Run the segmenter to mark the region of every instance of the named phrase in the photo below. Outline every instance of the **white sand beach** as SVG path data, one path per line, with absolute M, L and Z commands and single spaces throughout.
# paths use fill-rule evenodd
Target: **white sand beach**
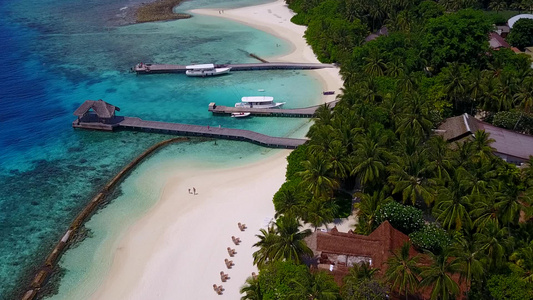
M 193 13 L 229 19 L 269 33 L 292 44 L 291 52 L 285 55 L 277 57 L 269 57 L 268 61 L 298 62 L 320 63 L 303 36 L 307 27 L 294 24 L 290 20 L 295 14 L 287 5 L 283 0 L 277 0 L 277 1 L 261 5 L 245 7 L 236 9 L 225 10 L 221 14 L 219 9 L 196 9 L 189 12 Z M 335 95 L 339 94 L 343 84 L 338 68 L 315 70 L 311 73 L 316 75 L 321 79 L 324 91 L 335 91 Z M 323 96 L 323 102 L 329 102 L 334 100 L 334 96 Z
M 239 299 L 239 289 L 255 269 L 252 256 L 252 245 L 256 242 L 255 235 L 275 213 L 271 198 L 284 181 L 286 160 L 289 150 L 279 150 L 279 152 L 259 162 L 229 169 L 207 170 L 179 169 L 166 184 L 161 199 L 149 213 L 130 228 L 117 247 L 112 266 L 102 287 L 93 295 L 93 299 L 209 299 L 219 297 L 230 299 Z M 225 289 L 223 296 L 217 296 L 212 287 L 214 283 L 223 285 Z M 230 278 L 226 283 L 221 283 L 219 271 L 229 274 Z M 227 269 L 224 262 L 225 257 L 236 263 L 231 269 Z M 227 246 L 235 249 L 238 253 L 232 258 L 228 255 Z M 237 246 L 232 242 L 231 236 L 239 237 L 243 242 Z M 238 222 L 245 223 L 248 228 L 242 233 L 237 226 Z M 196 188 L 197 195 L 188 194 L 188 188 Z
M 252 246 L 257 240 L 255 236 L 275 214 L 271 198 L 285 180 L 286 160 L 289 150 L 279 150 L 275 154 L 255 163 L 228 169 L 207 170 L 179 169 L 166 184 L 159 202 L 125 234 L 115 250 L 112 266 L 102 286 L 92 295 L 92 299 L 240 299 L 239 289 L 256 268 L 253 264 Z M 318 62 L 303 38 L 304 27 L 289 23 L 293 14 L 281 0 L 269 4 L 230 10 L 224 10 L 224 14 L 219 14 L 217 9 L 209 10 L 196 10 L 192 12 L 228 18 L 271 33 L 292 43 L 292 52 L 286 56 L 273 58 L 272 61 Z M 341 91 L 342 81 L 336 68 L 312 71 L 322 78 L 325 90 Z M 226 288 L 222 296 L 217 295 L 211 286 L 215 283 Z M 230 275 L 230 279 L 225 283 L 220 281 L 220 270 Z M 223 262 L 225 258 L 233 260 L 235 266 L 228 270 Z M 236 248 L 237 254 L 231 259 L 228 254 L 226 247 Z M 230 236 L 239 237 L 243 242 L 235 247 Z M 242 233 L 237 225 L 240 221 L 249 227 Z M 188 194 L 188 188 L 196 187 L 198 195 Z M 328 96 L 323 101 L 332 101 L 334 97 Z

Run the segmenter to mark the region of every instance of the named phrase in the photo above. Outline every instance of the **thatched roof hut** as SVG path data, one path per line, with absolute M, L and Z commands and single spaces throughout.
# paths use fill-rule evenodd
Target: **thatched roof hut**
M 112 119 L 115 115 L 115 111 L 121 111 L 118 107 L 112 105 L 100 99 L 96 101 L 94 100 L 86 100 L 73 114 L 79 118 L 81 118 L 89 113 L 94 113 L 98 118 L 103 119 Z

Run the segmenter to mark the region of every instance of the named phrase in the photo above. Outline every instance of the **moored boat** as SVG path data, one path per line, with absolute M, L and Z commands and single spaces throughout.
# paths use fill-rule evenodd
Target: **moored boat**
M 273 102 L 273 97 L 265 96 L 253 96 L 249 97 L 243 97 L 241 98 L 241 102 L 235 104 L 235 107 L 244 108 L 278 108 L 284 105 L 286 103 L 284 102 Z
M 198 65 L 192 65 L 186 66 L 186 72 L 185 72 L 187 76 L 196 77 L 200 77 L 213 76 L 225 74 L 229 73 L 229 72 L 231 68 L 230 67 L 226 67 L 218 68 L 213 64 L 200 64 Z
M 236 112 L 231 114 L 231 117 L 236 118 L 242 118 L 250 116 L 250 113 L 248 112 Z

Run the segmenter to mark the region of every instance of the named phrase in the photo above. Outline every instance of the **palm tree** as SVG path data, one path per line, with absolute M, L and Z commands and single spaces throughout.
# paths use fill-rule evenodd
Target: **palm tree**
M 357 209 L 358 221 L 356 227 L 358 234 L 368 235 L 380 224 L 376 224 L 376 214 L 383 205 L 393 200 L 391 197 L 387 197 L 383 189 L 379 191 L 375 191 L 371 194 L 368 194 L 359 192 L 354 195 L 356 197 L 361 201 L 354 204 L 354 209 Z
M 514 96 L 515 100 L 526 113 L 530 113 L 532 108 L 533 108 L 533 77 L 527 77 L 520 85 L 518 91 Z
M 388 180 L 394 187 L 392 194 L 396 194 L 401 192 L 403 202 L 410 202 L 414 205 L 419 200 L 423 200 L 428 206 L 432 204 L 434 200 L 434 192 L 433 187 L 437 184 L 434 180 L 426 177 L 427 170 L 426 167 L 426 160 L 422 157 L 418 155 L 412 155 L 401 158 L 402 166 L 398 163 L 392 163 L 388 168 L 391 174 L 388 178 Z
M 246 294 L 239 299 L 243 300 L 262 300 L 263 298 L 259 282 L 259 280 L 250 276 L 246 280 L 245 285 L 240 288 L 240 294 Z
M 506 9 L 507 8 L 507 4 L 506 1 L 502 0 L 494 0 L 489 3 L 489 8 L 492 10 L 497 12 L 498 13 L 501 11 Z
M 486 255 L 488 260 L 486 264 L 490 270 L 496 270 L 502 265 L 503 259 L 506 253 L 506 249 L 509 242 L 508 239 L 509 237 L 507 228 L 505 227 L 500 228 L 495 222 L 488 222 L 485 226 L 481 232 L 474 235 L 479 242 L 479 246 L 481 251 Z
M 342 142 L 338 140 L 334 140 L 331 144 L 330 148 L 325 157 L 330 161 L 331 165 L 331 169 L 333 177 L 339 180 L 345 179 L 349 173 L 350 163 L 348 159 L 347 151 L 346 147 L 342 143 Z
M 484 272 L 484 268 L 482 260 L 482 255 L 480 251 L 478 243 L 474 240 L 475 241 L 469 241 L 463 237 L 457 240 L 452 247 L 452 253 L 455 257 L 455 262 L 458 266 L 461 280 L 466 280 L 467 289 L 471 289 L 470 288 L 472 280 L 477 280 L 482 276 Z
M 321 226 L 334 220 L 334 218 L 339 208 L 337 204 L 333 201 L 325 201 L 319 198 L 313 198 L 312 201 L 305 205 L 302 209 L 300 213 L 304 222 L 309 223 L 315 227 L 315 231 Z
M 477 130 L 474 135 L 474 138 L 472 142 L 473 160 L 476 162 L 486 162 L 490 160 L 493 156 L 494 148 L 490 146 L 495 140 L 490 138 L 490 134 L 485 132 L 485 130 Z
M 356 143 L 356 151 L 354 155 L 354 167 L 351 174 L 357 176 L 363 186 L 380 178 L 385 175 L 385 170 L 386 160 L 389 154 L 384 145 L 383 141 L 376 141 L 367 136 L 361 136 Z
M 448 187 L 441 187 L 438 192 L 436 205 L 434 209 L 434 215 L 436 215 L 438 220 L 442 225 L 442 226 L 448 230 L 454 229 L 459 230 L 464 226 L 470 228 L 472 224 L 469 213 L 470 201 L 469 197 L 465 193 L 457 179 L 453 177 L 452 181 Z
M 398 58 L 393 61 L 390 61 L 386 66 L 386 72 L 388 76 L 397 77 L 398 77 L 405 72 L 405 67 L 401 59 Z
M 406 135 L 427 136 L 430 134 L 433 127 L 433 123 L 430 118 L 430 114 L 431 106 L 429 102 L 418 94 L 416 93 L 405 98 L 406 100 L 403 111 L 399 116 L 398 127 L 395 132 L 400 134 L 402 136 Z
M 339 299 L 339 289 L 334 280 L 332 276 L 327 273 L 323 271 L 309 273 L 309 284 L 305 284 L 300 281 L 296 280 L 292 280 L 296 288 L 288 294 L 288 299 L 301 300 L 335 300 Z
M 386 70 L 387 66 L 385 61 L 383 58 L 384 53 L 376 48 L 372 49 L 367 57 L 365 57 L 365 61 L 366 63 L 364 67 L 364 71 L 367 75 L 372 76 L 383 76 Z
M 525 207 L 524 203 L 530 203 L 532 199 L 531 194 L 524 190 L 523 187 L 511 183 L 501 184 L 501 193 L 500 191 L 496 193 L 496 200 L 495 207 L 498 212 L 498 215 L 503 224 L 517 224 L 519 219 L 520 213 Z
M 435 300 L 439 299 L 441 300 L 456 299 L 459 293 L 459 286 L 451 277 L 451 275 L 456 273 L 459 269 L 458 263 L 454 260 L 450 258 L 450 253 L 449 249 L 443 249 L 440 254 L 436 255 L 430 252 L 428 254 L 432 261 L 431 265 L 423 268 L 422 272 L 420 273 L 421 281 L 421 285 L 426 286 L 432 286 L 431 296 L 430 300 Z
M 308 229 L 301 231 L 299 230 L 301 226 L 299 222 L 296 218 L 289 216 L 280 216 L 276 221 L 274 226 L 269 227 L 268 230 L 260 229 L 261 235 L 256 235 L 260 240 L 253 246 L 260 248 L 253 255 L 255 264 L 260 268 L 267 263 L 271 261 L 285 261 L 290 260 L 296 263 L 301 263 L 304 256 L 312 256 L 313 252 L 305 243 L 303 239 L 313 233 Z
M 289 189 L 281 189 L 276 193 L 275 198 L 279 201 L 275 201 L 276 214 L 275 215 L 276 218 L 282 215 L 289 215 L 299 217 L 302 210 L 305 206 L 305 203 L 297 196 L 301 194 L 295 190 Z
M 355 283 L 364 280 L 370 280 L 374 279 L 374 278 L 379 270 L 380 269 L 370 267 L 370 263 L 364 262 L 360 264 L 354 264 L 349 270 L 349 274 L 344 277 L 343 280 L 344 284 L 351 283 Z
M 485 86 L 484 84 L 486 79 L 487 73 L 486 71 L 481 71 L 478 69 L 473 69 L 468 78 L 468 86 L 467 88 L 469 92 L 471 98 L 474 104 L 478 105 L 484 94 Z M 469 114 L 474 114 L 473 106 Z
M 270 225 L 266 230 L 262 228 L 260 230 L 260 234 L 256 235 L 260 240 L 254 244 L 254 247 L 258 247 L 260 249 L 253 253 L 254 264 L 261 268 L 271 261 L 274 258 L 276 249 L 274 245 L 278 242 L 279 238 L 274 227 Z
M 412 72 L 410 73 L 405 73 L 401 74 L 398 83 L 399 90 L 404 93 L 410 93 L 417 89 L 420 82 L 420 80 L 416 73 Z
M 517 250 L 510 256 L 510 261 L 513 262 L 509 264 L 510 269 L 516 274 L 519 274 L 520 277 L 527 282 L 533 283 L 533 240 L 528 245 Z
M 446 182 L 451 179 L 450 175 L 450 171 L 453 169 L 452 164 L 449 158 L 449 149 L 447 141 L 441 136 L 432 136 L 428 141 L 428 146 L 427 151 L 429 164 L 428 162 L 427 170 L 440 182 Z
M 442 69 L 442 82 L 444 86 L 444 91 L 450 98 L 453 101 L 455 110 L 459 110 L 459 104 L 465 99 L 465 95 L 467 90 L 467 82 L 463 75 L 467 73 L 465 69 L 467 69 L 466 65 L 459 64 L 458 62 L 448 63 L 448 66 Z
M 473 208 L 470 212 L 470 217 L 474 220 L 473 225 L 477 232 L 482 231 L 486 225 L 490 223 L 494 223 L 499 226 L 498 210 L 495 207 L 495 203 L 496 195 L 494 189 L 487 189 L 483 195 L 477 195 L 472 197 L 473 201 L 472 208 Z
M 508 72 L 502 72 L 497 79 L 496 84 L 496 96 L 495 100 L 497 101 L 497 111 L 508 110 L 512 108 L 513 104 L 513 97 L 515 94 L 515 88 L 516 86 L 514 77 Z
M 412 244 L 405 242 L 398 252 L 394 252 L 392 256 L 387 261 L 388 268 L 385 274 L 386 281 L 391 284 L 391 288 L 397 290 L 401 294 L 405 294 L 405 298 L 408 299 L 408 295 L 416 292 L 419 284 L 418 276 L 420 272 L 418 265 L 419 260 L 419 256 L 409 257 L 409 251 Z
M 335 189 L 339 187 L 339 182 L 334 177 L 332 173 L 332 164 L 326 159 L 324 154 L 320 152 L 315 153 L 315 154 L 308 156 L 308 160 L 302 162 L 303 171 L 297 173 L 302 179 L 301 184 L 308 190 L 312 192 L 314 197 L 319 198 L 328 199 L 332 196 Z

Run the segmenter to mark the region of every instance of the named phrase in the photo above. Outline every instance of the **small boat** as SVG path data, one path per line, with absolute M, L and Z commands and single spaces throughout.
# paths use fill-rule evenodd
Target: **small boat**
M 231 117 L 236 118 L 242 118 L 250 116 L 250 113 L 248 112 L 234 112 L 236 113 L 231 113 Z
M 262 89 L 258 89 L 258 92 L 264 92 L 266 90 Z
M 242 108 L 278 108 L 284 105 L 286 103 L 284 102 L 273 102 L 273 97 L 263 96 L 253 96 L 249 97 L 243 97 L 241 98 L 241 102 L 235 104 L 235 107 Z
M 229 72 L 231 68 L 229 67 L 218 68 L 213 64 L 201 64 L 197 65 L 192 65 L 186 66 L 186 72 L 185 72 L 187 76 L 196 77 L 200 77 L 213 76 L 225 74 L 229 73 Z
M 325 91 L 324 90 L 323 95 L 331 95 L 335 94 L 335 91 Z

